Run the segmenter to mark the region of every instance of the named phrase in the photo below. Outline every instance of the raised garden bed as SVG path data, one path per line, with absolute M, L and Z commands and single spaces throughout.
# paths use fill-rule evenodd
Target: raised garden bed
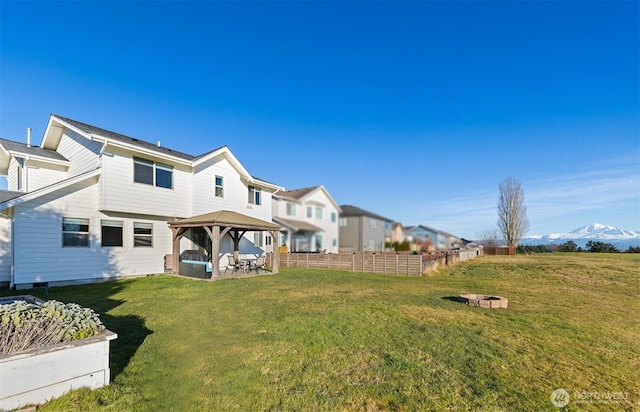
M 58 397 L 71 390 L 86 387 L 93 389 L 102 387 L 110 383 L 109 352 L 109 342 L 118 336 L 114 333 L 105 329 L 101 335 L 8 354 L 0 354 L 0 410 L 9 410 L 19 408 L 26 405 L 41 404 Z M 12 297 L 13 301 L 21 300 L 28 303 L 34 303 L 43 302 L 31 296 Z M 4 304 L 12 302 L 0 302 Z

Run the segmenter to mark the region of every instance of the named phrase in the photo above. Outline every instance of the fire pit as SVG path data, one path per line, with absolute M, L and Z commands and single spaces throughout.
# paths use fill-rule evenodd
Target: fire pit
M 461 302 L 465 303 L 472 306 L 478 306 L 484 308 L 507 308 L 508 303 L 508 299 L 498 296 L 487 295 L 477 294 L 464 294 L 459 297 Z

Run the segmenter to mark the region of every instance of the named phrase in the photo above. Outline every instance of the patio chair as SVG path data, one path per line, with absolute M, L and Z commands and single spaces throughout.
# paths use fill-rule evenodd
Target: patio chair
M 253 262 L 250 269 L 256 271 L 256 273 L 259 273 L 260 268 L 266 272 L 267 272 L 266 267 L 265 257 L 266 256 L 262 255 L 257 258 L 255 262 Z
M 233 255 L 229 255 L 228 258 L 228 263 L 225 269 L 225 273 L 226 273 L 228 269 L 232 269 L 232 273 L 238 271 L 241 267 L 239 262 L 237 261 Z

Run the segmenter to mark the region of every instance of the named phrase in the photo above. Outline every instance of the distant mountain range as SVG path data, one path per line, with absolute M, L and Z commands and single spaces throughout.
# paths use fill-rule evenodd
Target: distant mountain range
M 621 250 L 626 250 L 630 246 L 640 246 L 640 232 L 620 229 L 611 226 L 594 223 L 587 226 L 581 227 L 567 233 L 559 233 L 544 235 L 534 235 L 523 238 L 520 243 L 524 245 L 557 244 L 561 244 L 565 243 L 569 240 L 573 240 L 578 246 L 584 248 L 587 242 L 591 240 L 596 241 L 600 241 L 612 244 Z

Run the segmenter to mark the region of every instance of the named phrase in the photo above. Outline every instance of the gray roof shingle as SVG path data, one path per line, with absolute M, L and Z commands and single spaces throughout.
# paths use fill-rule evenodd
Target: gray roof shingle
M 340 205 L 342 212 L 340 215 L 344 217 L 367 216 L 368 217 L 388 222 L 393 222 L 393 220 L 373 213 L 352 205 Z
M 4 190 L 0 190 L 0 203 L 2 203 L 18 197 L 26 193 L 21 192 Z
M 30 146 L 24 143 L 18 142 L 13 141 L 0 138 L 0 145 L 4 147 L 7 151 L 11 151 L 23 154 L 30 155 L 56 160 L 67 161 L 67 159 L 56 151 L 42 148 L 37 146 Z
M 87 133 L 95 134 L 110 139 L 133 145 L 159 153 L 191 161 L 195 158 L 194 156 L 181 152 L 138 139 L 104 129 L 94 126 L 61 116 L 54 114 L 52 115 Z

